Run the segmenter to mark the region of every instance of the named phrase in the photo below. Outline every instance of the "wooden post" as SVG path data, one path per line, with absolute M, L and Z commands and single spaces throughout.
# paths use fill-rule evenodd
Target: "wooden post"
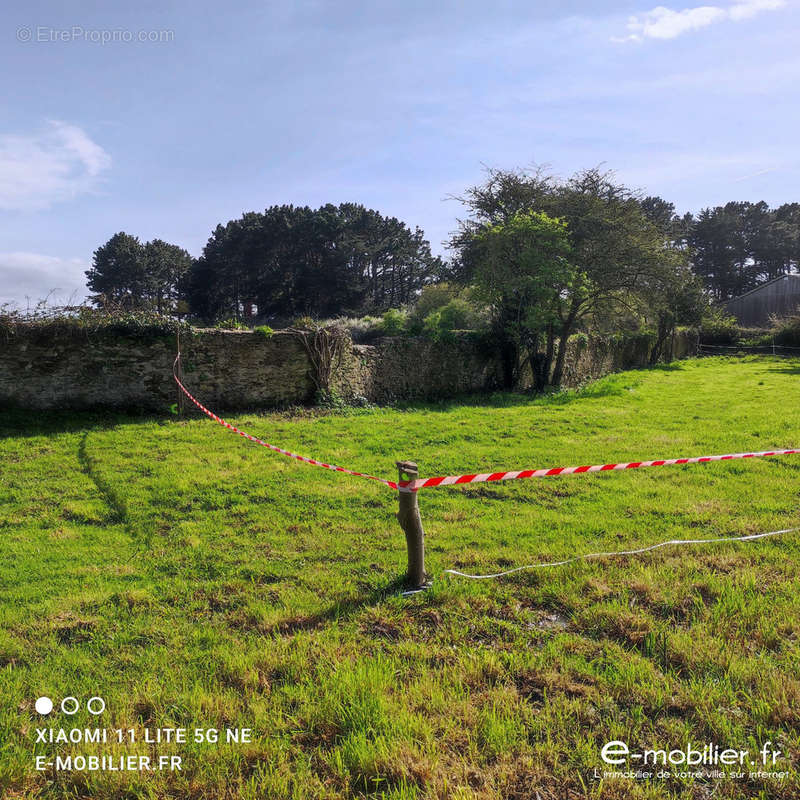
M 177 363 L 177 374 L 182 383 L 184 377 L 182 367 L 182 361 L 180 345 L 180 330 L 178 330 L 176 335 L 177 351 L 179 357 Z M 176 387 L 178 400 L 177 405 L 178 414 L 183 417 L 185 410 L 185 399 L 180 387 Z
M 427 584 L 424 560 L 424 532 L 418 504 L 417 492 L 398 490 L 399 501 L 398 520 L 405 533 L 407 545 L 408 561 L 407 581 L 409 586 L 416 588 L 424 588 Z M 396 462 L 399 473 L 399 480 L 416 480 L 418 476 L 418 467 L 416 463 L 408 461 Z

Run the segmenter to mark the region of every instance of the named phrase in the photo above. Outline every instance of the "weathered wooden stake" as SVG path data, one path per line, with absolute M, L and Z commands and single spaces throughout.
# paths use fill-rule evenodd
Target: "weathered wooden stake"
M 399 501 L 398 520 L 405 533 L 407 545 L 408 560 L 407 583 L 414 588 L 424 588 L 427 584 L 424 560 L 424 532 L 418 502 L 417 492 L 399 490 L 398 495 Z M 418 467 L 416 463 L 408 461 L 396 462 L 399 473 L 399 480 L 416 480 L 418 476 Z
M 183 393 L 179 387 L 176 387 L 178 400 L 177 405 L 178 415 L 183 416 L 185 412 L 185 401 Z M 182 358 L 179 357 L 177 363 L 177 370 L 178 378 L 183 382 Z M 178 330 L 176 336 L 177 352 L 180 356 L 181 351 L 180 348 L 180 330 Z

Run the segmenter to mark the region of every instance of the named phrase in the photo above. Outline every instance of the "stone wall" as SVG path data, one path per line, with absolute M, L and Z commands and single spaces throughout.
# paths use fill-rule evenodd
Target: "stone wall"
M 502 375 L 498 362 L 482 349 L 476 337 L 465 333 L 452 341 L 436 342 L 420 337 L 398 337 L 381 339 L 374 345 L 354 345 L 352 358 L 359 362 L 359 368 L 354 371 L 350 381 L 340 382 L 337 388 L 343 396 L 360 395 L 378 404 L 388 404 L 398 401 L 435 399 L 495 389 L 501 385 Z
M 34 409 L 111 407 L 163 411 L 178 398 L 172 375 L 176 346 L 174 337 L 146 336 L 130 338 L 100 332 L 88 336 L 77 333 L 52 341 L 42 341 L 40 336 L 21 331 L 0 344 L 0 403 Z M 303 345 L 289 333 L 277 332 L 270 339 L 249 332 L 227 331 L 199 331 L 182 341 L 182 361 L 186 385 L 211 407 L 240 408 L 266 407 L 309 402 L 313 397 L 315 388 L 309 373 L 309 364 Z
M 171 370 L 175 352 L 175 338 L 158 335 L 127 337 L 105 333 L 73 333 L 47 338 L 40 333 L 21 329 L 0 342 L 0 405 L 37 409 L 85 409 L 111 407 L 164 412 L 178 397 Z M 184 338 L 182 361 L 186 386 L 208 407 L 225 410 L 305 404 L 313 400 L 316 389 L 309 358 L 301 341 L 292 332 L 278 331 L 268 338 L 253 332 L 202 330 Z M 385 338 L 370 346 L 345 343 L 344 354 L 331 376 L 331 388 L 343 396 L 383 404 L 395 401 L 435 399 L 500 388 L 502 371 L 499 364 L 474 335 L 462 334 L 450 342 L 437 343 L 421 338 Z M 641 336 L 610 340 L 576 337 L 570 342 L 563 385 L 572 387 L 612 371 L 646 365 L 649 345 Z M 691 338 L 681 334 L 676 343 L 676 357 L 693 353 Z
M 575 336 L 569 340 L 562 385 L 568 388 L 574 388 L 607 374 L 627 369 L 648 366 L 654 337 L 644 334 L 630 334 L 632 335 L 606 338 Z M 681 331 L 665 344 L 665 360 L 680 359 L 695 355 L 697 351 L 697 333 Z

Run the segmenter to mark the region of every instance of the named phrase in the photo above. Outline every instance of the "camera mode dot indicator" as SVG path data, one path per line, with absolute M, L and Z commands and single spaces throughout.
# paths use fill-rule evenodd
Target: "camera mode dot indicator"
M 35 703 L 35 709 L 38 713 L 42 715 L 46 715 L 50 713 L 53 708 L 53 702 L 49 697 L 43 696 L 37 699 Z

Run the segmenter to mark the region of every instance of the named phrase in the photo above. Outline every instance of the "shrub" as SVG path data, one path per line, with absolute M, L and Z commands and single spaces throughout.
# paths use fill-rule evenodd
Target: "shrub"
M 771 344 L 773 339 L 775 344 L 790 347 L 800 347 L 800 315 L 796 314 L 782 318 L 773 318 L 771 324 L 770 330 L 764 338 L 768 340 L 763 344 Z
M 328 390 L 317 390 L 314 397 L 314 405 L 320 408 L 337 412 L 347 412 L 357 408 L 367 409 L 374 407 L 364 395 L 343 396 L 340 392 L 335 389 Z
M 172 337 L 179 333 L 186 336 L 191 336 L 191 327 L 175 318 L 146 311 L 129 311 L 96 309 L 86 305 L 74 306 L 57 306 L 47 307 L 43 302 L 30 311 L 21 311 L 7 304 L 0 306 L 0 334 L 7 340 L 11 337 L 23 333 L 35 340 L 52 341 L 61 338 L 101 334 L 140 339 Z
M 436 340 L 440 339 L 441 327 L 441 312 L 437 310 L 427 315 L 422 326 L 422 333 L 429 338 Z
M 221 330 L 247 330 L 249 326 L 233 318 L 226 318 L 215 323 L 214 328 Z
M 425 332 L 425 320 L 412 312 L 407 319 L 405 329 L 405 333 L 410 336 L 422 336 Z
M 453 338 L 454 331 L 477 330 L 483 329 L 485 320 L 481 312 L 465 296 L 451 297 L 448 302 L 427 314 L 424 318 L 420 318 L 415 311 L 409 318 L 405 328 L 408 334 L 415 335 L 423 335 L 429 338 L 439 341 Z
M 325 327 L 335 327 L 344 329 L 348 331 L 354 343 L 370 343 L 384 334 L 381 323 L 381 318 L 369 315 L 362 317 L 339 317 L 319 323 Z
M 734 317 L 725 313 L 721 309 L 715 308 L 706 312 L 701 324 L 700 342 L 704 344 L 726 346 L 737 345 L 742 337 L 742 330 Z
M 445 282 L 434 284 L 430 284 L 423 287 L 419 296 L 414 304 L 413 315 L 423 320 L 431 313 L 446 305 L 458 295 L 458 289 Z
M 321 326 L 310 316 L 304 315 L 295 318 L 291 323 L 292 327 L 304 330 L 316 330 Z
M 472 305 L 464 299 L 460 298 L 453 298 L 439 310 L 441 328 L 447 330 L 471 330 L 479 327 L 480 321 L 478 316 Z
M 271 338 L 274 332 L 270 326 L 266 325 L 254 327 L 254 333 L 266 339 Z
M 405 330 L 407 318 L 407 314 L 403 311 L 399 309 L 390 309 L 383 314 L 380 325 L 381 329 L 386 336 L 395 336 L 402 335 Z
M 331 410 L 341 410 L 346 408 L 348 404 L 344 398 L 336 390 L 332 389 L 326 390 L 320 389 L 316 391 L 314 398 L 314 405 L 323 408 Z
M 448 341 L 455 339 L 454 328 L 450 327 L 448 320 L 443 314 L 443 308 L 431 313 L 425 318 L 422 331 L 423 335 L 437 342 Z

